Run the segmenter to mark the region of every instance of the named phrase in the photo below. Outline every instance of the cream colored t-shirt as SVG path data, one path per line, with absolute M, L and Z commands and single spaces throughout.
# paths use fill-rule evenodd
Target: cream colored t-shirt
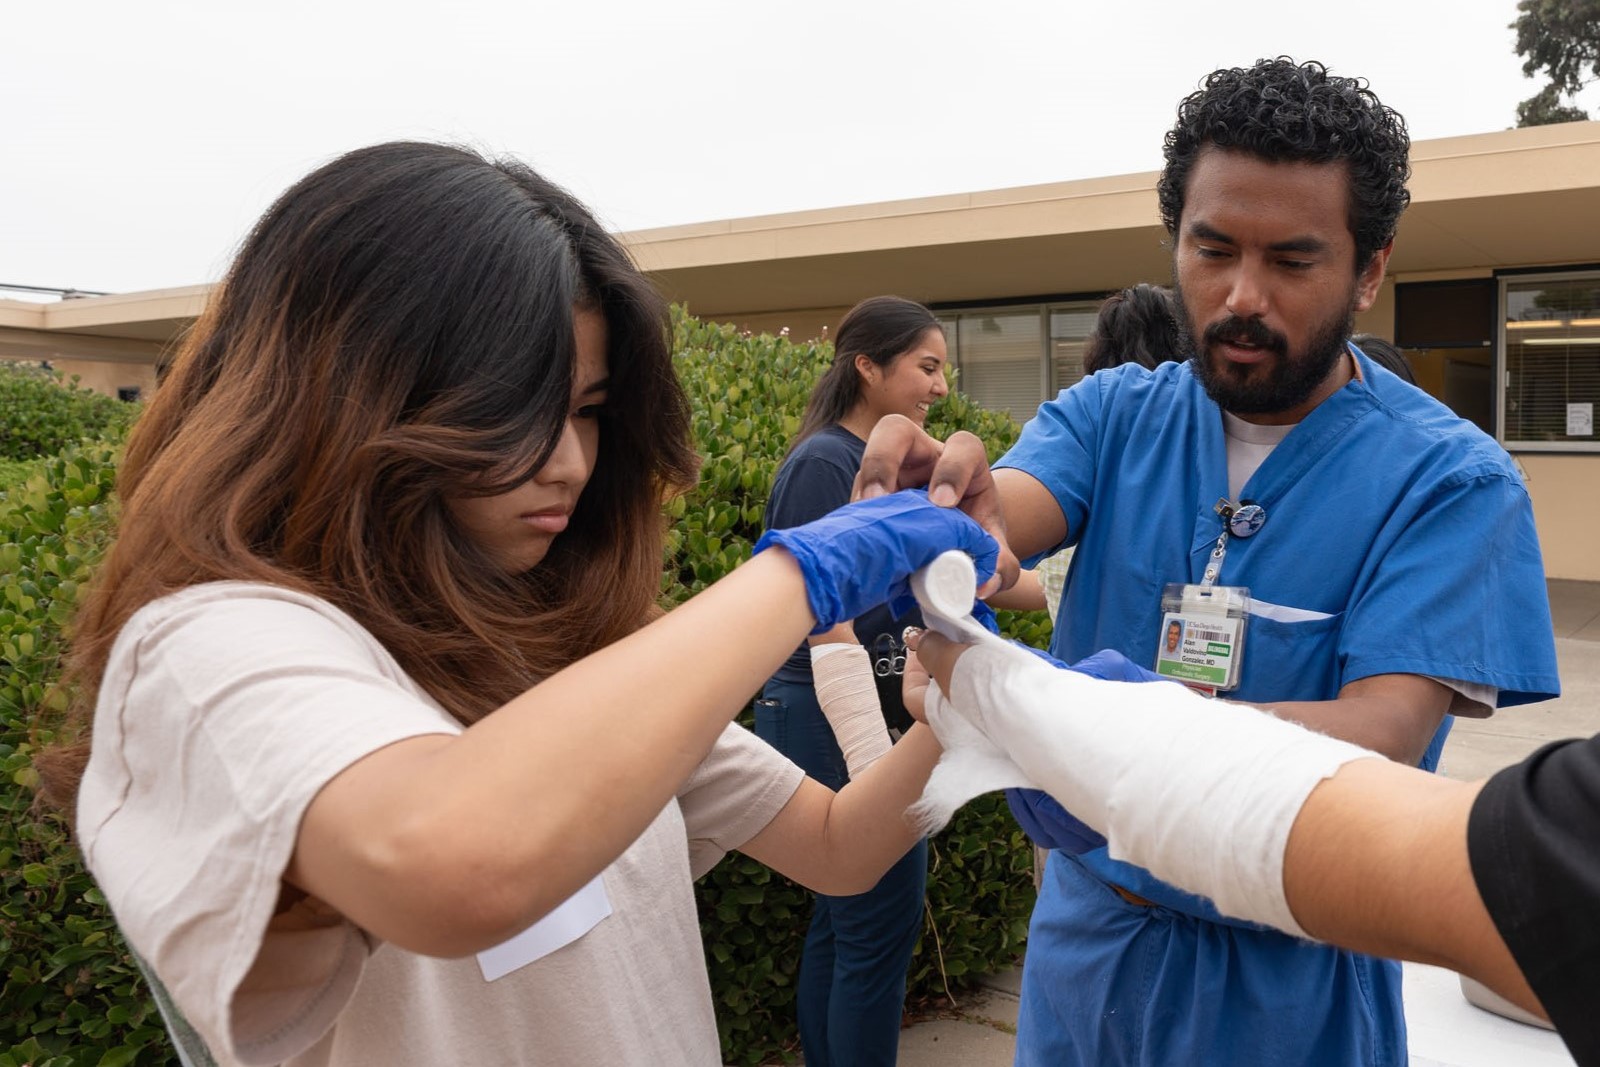
M 317 1065 L 721 1063 L 691 880 L 765 827 L 799 787 L 803 772 L 743 729 L 731 725 L 696 772 L 644 833 L 602 875 L 612 912 L 577 940 L 495 981 L 486 981 L 475 958 L 445 960 L 419 956 L 375 940 L 317 900 L 274 914 L 301 817 L 320 787 L 360 757 L 403 738 L 462 730 L 357 622 L 320 599 L 265 585 L 228 582 L 194 587 L 148 605 L 118 635 L 98 696 L 92 753 L 79 799 L 78 832 L 84 855 L 129 941 L 158 975 L 220 1063 Z

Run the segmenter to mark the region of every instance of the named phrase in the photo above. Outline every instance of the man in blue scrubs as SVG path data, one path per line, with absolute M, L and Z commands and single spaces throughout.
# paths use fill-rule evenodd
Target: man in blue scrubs
M 1104 648 L 1404 762 L 1433 768 L 1452 714 L 1481 715 L 1558 692 L 1548 605 L 1529 498 L 1506 453 L 1492 440 L 1349 345 L 1354 316 L 1376 300 L 1407 191 L 1409 141 L 1402 121 L 1358 81 L 1281 59 L 1214 73 L 1180 107 L 1158 189 L 1190 361 L 1099 372 L 1044 405 L 988 479 L 966 447 L 948 447 L 933 474 L 934 497 L 1002 511 L 1010 548 L 1025 561 L 1077 545 L 1050 651 L 1069 663 Z M 1030 932 L 1017 1040 L 1018 1064 L 1404 1065 L 1407 1061 L 1398 965 L 1220 917 L 1211 904 L 1108 857 L 1102 840 L 1043 795 L 1016 794 L 1013 809 L 1052 850 Z M 887 425 L 869 443 L 857 490 L 868 496 L 924 471 L 937 446 L 902 425 Z M 1160 655 L 1176 621 L 1181 655 Z

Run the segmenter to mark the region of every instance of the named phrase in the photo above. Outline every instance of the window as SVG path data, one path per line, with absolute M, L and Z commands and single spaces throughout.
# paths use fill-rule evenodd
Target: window
M 1100 300 L 1057 304 L 1037 304 L 939 312 L 951 358 L 958 371 L 956 386 L 983 408 L 1006 411 L 1021 423 L 1031 419 L 1041 403 L 1082 378 L 1082 353 L 1085 340 L 1093 326 Z
M 1600 439 L 1595 436 L 1594 413 L 1600 402 L 1600 272 L 1511 276 L 1501 278 L 1503 376 L 1500 382 L 1501 436 L 1502 443 L 1525 450 L 1600 451 Z
M 1020 312 L 996 310 L 991 313 L 977 313 L 961 316 L 958 322 L 958 387 L 983 408 L 1006 411 L 1020 421 L 1030 418 L 1039 405 L 1043 386 L 1039 313 L 1036 308 Z
M 1456 414 L 1471 421 L 1493 436 L 1495 395 L 1493 361 L 1498 285 L 1493 277 L 1434 282 L 1401 283 L 1396 286 L 1395 343 L 1405 351 L 1419 386 L 1451 408 Z
M 1051 310 L 1049 317 L 1051 373 L 1050 396 L 1077 383 L 1083 376 L 1083 357 L 1087 339 L 1095 326 L 1098 314 L 1099 302 L 1060 306 Z
M 1396 345 L 1410 349 L 1459 348 L 1477 348 L 1491 345 L 1494 337 L 1496 286 L 1495 279 L 1485 277 L 1441 282 L 1400 283 L 1396 287 Z
M 136 386 L 124 386 L 117 388 L 116 393 L 118 400 L 126 402 L 136 402 L 140 399 L 141 393 L 140 387 Z

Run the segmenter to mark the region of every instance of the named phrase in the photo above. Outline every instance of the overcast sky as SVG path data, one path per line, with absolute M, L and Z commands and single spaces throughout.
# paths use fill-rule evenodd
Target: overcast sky
M 1118 0 L 1114 2 L 987 0 L 618 3 L 601 0 L 424 3 L 357 0 L 180 3 L 163 0 L 7 5 L 0 74 L 0 283 L 126 291 L 215 281 L 250 224 L 283 188 L 318 163 L 356 145 L 403 137 L 458 141 L 522 157 L 575 192 L 617 230 L 1157 169 L 1176 103 L 1210 70 L 1280 53 L 1325 61 L 1338 73 L 1363 76 L 1421 139 L 1503 129 L 1513 124 L 1516 103 L 1535 91 L 1512 48 L 1515 0 L 1327 0 Z

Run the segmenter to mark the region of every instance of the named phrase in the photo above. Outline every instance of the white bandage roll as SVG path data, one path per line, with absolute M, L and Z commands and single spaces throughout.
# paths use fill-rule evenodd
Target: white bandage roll
M 863 646 L 847 643 L 828 643 L 811 647 L 813 681 L 819 704 L 843 753 L 848 773 L 852 779 L 890 750 L 891 742 L 883 716 L 869 657 Z
M 922 803 L 923 815 L 947 813 L 955 796 L 1015 785 L 1031 785 L 1052 795 L 1077 817 L 1107 837 L 1110 856 L 1148 868 L 1160 878 L 1210 898 L 1224 915 L 1265 923 L 1304 937 L 1289 908 L 1282 885 L 1283 855 L 1294 819 L 1314 786 L 1351 760 L 1382 757 L 1359 747 L 1314 733 L 1248 706 L 1211 701 L 1173 682 L 1111 683 L 1055 667 L 988 634 L 958 659 L 948 697 L 934 683 L 928 694 L 928 721 L 946 750 Z M 953 602 L 949 594 L 922 601 L 931 628 L 967 631 L 957 620 L 936 621 L 933 615 Z

